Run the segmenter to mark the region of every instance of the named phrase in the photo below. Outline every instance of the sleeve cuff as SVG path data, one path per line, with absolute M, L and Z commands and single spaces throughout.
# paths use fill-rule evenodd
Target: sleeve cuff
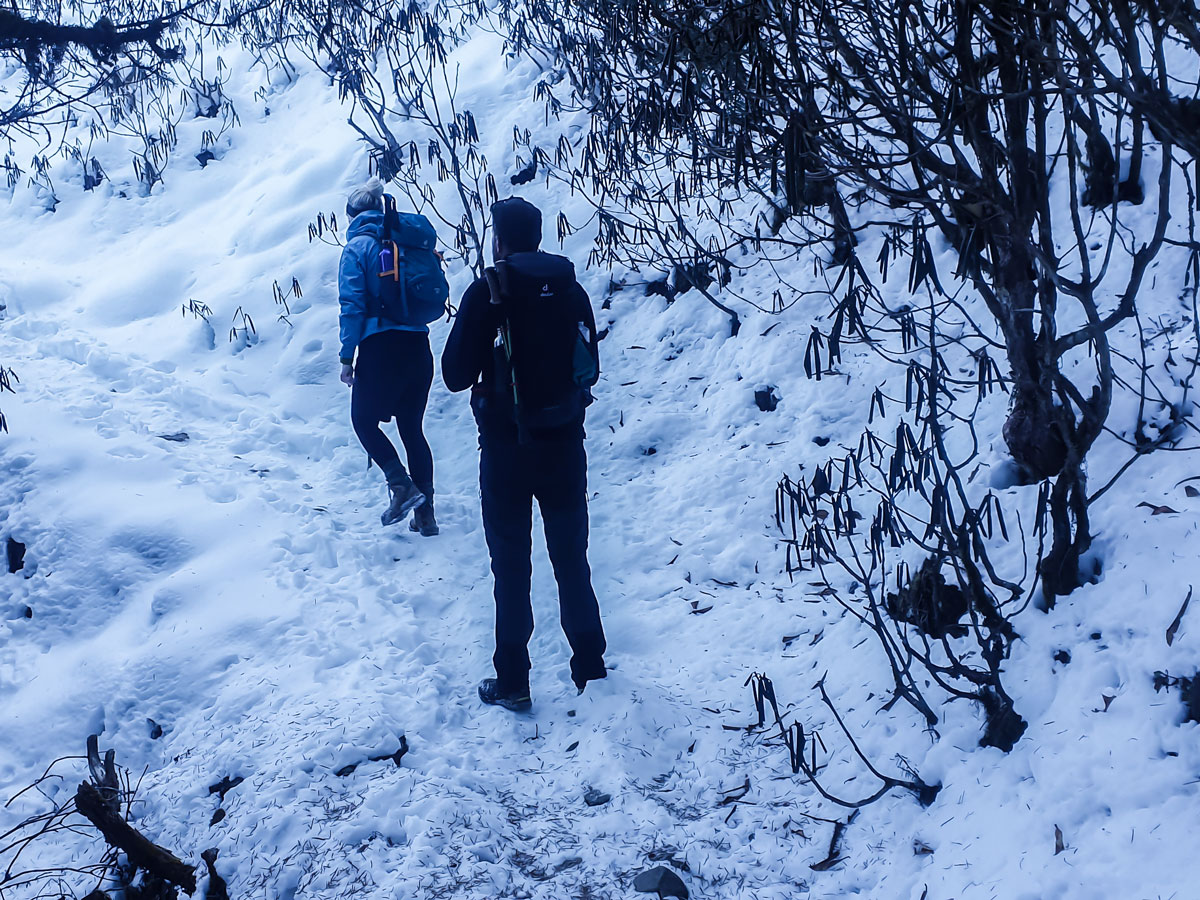
M 348 359 L 344 357 L 340 357 L 340 363 L 343 365 L 353 365 L 353 358 Z

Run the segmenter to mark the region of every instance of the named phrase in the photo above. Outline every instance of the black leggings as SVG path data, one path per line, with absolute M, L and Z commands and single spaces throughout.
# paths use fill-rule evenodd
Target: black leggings
M 433 360 L 427 333 L 389 330 L 366 337 L 359 345 L 351 403 L 351 421 L 356 434 L 371 460 L 379 466 L 390 483 L 401 479 L 405 472 L 396 449 L 379 426 L 395 416 L 400 438 L 404 446 L 411 479 L 428 498 L 433 495 L 433 457 L 421 427 L 433 376 Z

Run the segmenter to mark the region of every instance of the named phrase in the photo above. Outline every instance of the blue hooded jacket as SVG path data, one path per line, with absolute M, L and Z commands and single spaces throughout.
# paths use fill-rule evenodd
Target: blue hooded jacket
M 383 211 L 370 210 L 357 215 L 350 224 L 339 264 L 338 283 L 340 311 L 339 323 L 340 337 L 340 361 L 347 365 L 352 365 L 356 348 L 368 336 L 387 330 L 398 330 L 428 333 L 428 327 L 405 325 L 368 316 L 368 305 L 379 307 L 381 284 L 378 276 L 380 244 L 383 232 Z

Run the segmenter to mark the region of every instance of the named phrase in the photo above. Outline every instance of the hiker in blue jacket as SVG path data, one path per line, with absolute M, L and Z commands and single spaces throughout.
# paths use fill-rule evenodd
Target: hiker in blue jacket
M 371 460 L 377 464 L 385 476 L 389 492 L 389 505 L 380 518 L 385 527 L 414 512 L 410 528 L 427 537 L 438 533 L 433 504 L 433 457 L 421 427 L 433 376 L 433 362 L 427 325 L 400 324 L 371 314 L 381 308 L 380 252 L 383 233 L 383 183 L 376 177 L 350 194 L 345 211 L 350 222 L 339 266 L 340 340 L 341 381 L 352 389 L 351 420 L 356 434 Z M 406 453 L 408 469 L 401 463 L 397 450 L 379 425 L 394 418 Z

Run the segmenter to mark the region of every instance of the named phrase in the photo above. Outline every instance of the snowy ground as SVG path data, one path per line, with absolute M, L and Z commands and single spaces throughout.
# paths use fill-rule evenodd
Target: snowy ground
M 21 376 L 17 394 L 0 397 L 12 433 L 0 438 L 0 533 L 29 545 L 25 570 L 0 577 L 0 797 L 15 794 L 57 757 L 80 753 L 90 732 L 142 781 L 139 828 L 192 863 L 213 846 L 233 897 L 630 898 L 636 872 L 673 859 L 696 898 L 731 898 L 1196 898 L 1200 867 L 1185 828 L 1195 823 L 1200 746 L 1175 694 L 1154 693 L 1152 672 L 1192 673 L 1200 660 L 1194 609 L 1168 648 L 1164 634 L 1200 569 L 1194 552 L 1197 504 L 1177 482 L 1196 473 L 1186 453 L 1139 463 L 1095 512 L 1105 576 L 1046 615 L 1032 610 L 1022 619 L 1007 682 L 1030 729 L 1011 755 L 978 748 L 980 715 L 963 702 L 945 706 L 936 741 L 904 705 L 880 712 L 887 673 L 866 634 L 801 579 L 789 583 L 772 521 L 777 477 L 825 460 L 813 437 L 856 443 L 870 391 L 885 373 L 871 357 L 846 358 L 844 386 L 805 381 L 800 362 L 813 311 L 796 308 L 780 319 L 750 313 L 737 339 L 719 313 L 691 294 L 670 305 L 633 287 L 607 297 L 608 272 L 586 273 L 605 338 L 602 378 L 589 419 L 593 566 L 611 649 L 612 677 L 575 696 L 545 551 L 535 550 L 534 713 L 521 717 L 479 705 L 473 686 L 490 670 L 491 582 L 478 513 L 475 434 L 465 399 L 435 384 L 426 425 L 437 463 L 439 538 L 378 527 L 383 488 L 348 428 L 348 392 L 337 380 L 335 248 L 307 242 L 306 226 L 367 175 L 365 157 L 325 82 L 306 75 L 260 100 L 239 99 L 242 123 L 205 170 L 186 151 L 205 126 L 186 122 L 165 184 L 146 199 L 118 181 L 86 194 L 64 163 L 53 214 L 22 184 L 0 208 L 0 360 Z M 756 718 L 746 680 L 753 671 L 769 673 L 790 713 L 821 729 L 832 754 L 831 785 L 854 797 L 875 790 L 818 701 L 813 685 L 822 675 L 865 753 L 887 772 L 901 755 L 944 792 L 930 809 L 896 793 L 860 812 L 841 840 L 842 862 L 823 872 L 834 820 L 846 817 L 790 773 L 785 749 L 743 729 Z M 495 171 L 505 172 L 513 120 L 541 117 L 487 46 L 477 52 L 474 105 Z M 271 283 L 302 285 L 287 324 L 276 319 Z M 575 202 L 541 184 L 524 193 L 550 211 Z M 239 307 L 255 319 L 255 340 L 227 339 Z M 30 794 L 2 813 L 0 828 L 43 807 Z M 771 384 L 783 400 L 773 414 L 756 409 L 752 392 Z M 41 847 L 36 862 L 53 866 L 86 843 Z M 222 822 L 209 787 L 227 776 L 246 778 L 224 798 Z M 400 765 L 368 759 L 396 752 L 402 733 L 412 748 Z M 1097 480 L 1124 460 L 1115 446 L 1099 458 Z M 1027 510 L 1037 488 L 1011 488 L 1006 499 Z M 190 299 L 211 307 L 210 321 L 180 311 Z M 59 790 L 72 791 L 83 770 L 69 763 Z M 589 786 L 611 794 L 608 805 L 585 806 Z M 583 268 L 587 235 L 566 245 Z M 467 284 L 461 268 L 450 273 L 455 294 Z M 1141 500 L 1181 511 L 1154 516 Z M 109 172 L 127 171 L 116 149 Z

